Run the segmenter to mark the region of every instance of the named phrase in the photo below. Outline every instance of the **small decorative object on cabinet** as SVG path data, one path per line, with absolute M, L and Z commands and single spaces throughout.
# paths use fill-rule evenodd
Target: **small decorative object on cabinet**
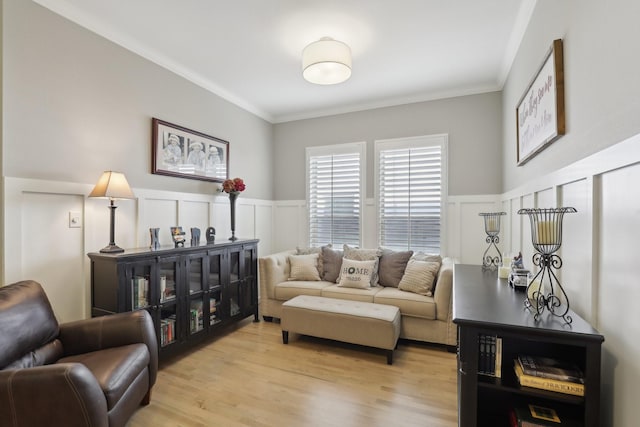
M 215 243 L 215 236 L 216 232 L 214 227 L 208 227 L 206 231 L 206 237 L 208 246 L 209 245 L 211 245 Z
M 569 299 L 554 271 L 562 268 L 562 259 L 556 253 L 562 244 L 562 223 L 564 214 L 577 212 L 575 208 L 568 207 L 560 208 L 534 209 L 520 209 L 517 214 L 526 214 L 530 217 L 532 243 L 537 252 L 533 257 L 533 264 L 539 267 L 538 271 L 529 282 L 524 303 L 527 308 L 535 310 L 534 320 L 539 320 L 541 313 L 546 309 L 555 316 L 560 317 L 567 323 L 572 323 L 572 318 L 569 312 Z
M 150 241 L 151 241 L 150 245 L 150 249 L 155 249 L 159 248 L 160 244 L 159 243 L 159 228 L 150 228 Z
M 171 227 L 171 234 L 174 244 L 175 248 L 182 247 L 184 247 L 185 239 L 184 237 L 185 233 L 180 225 L 176 227 Z
M 498 278 L 497 272 L 485 271 L 478 265 L 455 265 L 453 275 L 453 321 L 458 327 L 458 372 L 459 426 L 464 427 L 509 425 L 512 410 L 524 401 L 531 405 L 554 409 L 560 419 L 575 420 L 577 425 L 595 427 L 600 425 L 600 391 L 601 347 L 605 338 L 579 316 L 569 310 L 574 322 L 569 325 L 559 320 L 549 311 L 541 313 L 539 321 L 535 322 L 522 306 L 521 293 L 514 292 L 507 284 L 507 280 Z M 576 389 L 575 395 L 562 390 L 543 377 L 537 388 L 520 384 L 516 369 L 518 358 L 524 355 L 536 360 L 553 359 L 575 367 L 582 375 L 583 384 L 567 382 L 570 390 Z M 545 380 L 548 385 L 554 391 L 544 390 Z M 578 390 L 582 385 L 584 389 L 582 396 Z M 559 387 L 565 387 L 567 383 L 561 382 Z M 526 379 L 520 375 L 520 381 Z
M 497 246 L 499 242 L 499 237 L 501 217 L 507 214 L 504 212 L 493 212 L 491 213 L 480 213 L 478 214 L 484 218 L 485 233 L 487 234 L 486 241 L 489 246 L 488 246 L 483 255 L 483 268 L 496 269 L 502 265 L 502 255 Z M 492 247 L 494 251 L 495 256 L 490 254 Z
M 201 233 L 199 228 L 192 227 L 190 230 L 191 232 L 191 246 L 198 246 L 200 242 L 200 237 Z
M 128 250 L 124 253 L 117 254 L 89 253 L 91 267 L 92 317 L 141 309 L 149 311 L 154 322 L 160 350 L 160 357 L 165 358 L 181 351 L 189 346 L 215 334 L 224 326 L 253 315 L 254 321 L 258 321 L 257 259 L 257 240 L 239 240 L 215 245 L 178 248 L 167 247 L 150 250 L 145 248 Z

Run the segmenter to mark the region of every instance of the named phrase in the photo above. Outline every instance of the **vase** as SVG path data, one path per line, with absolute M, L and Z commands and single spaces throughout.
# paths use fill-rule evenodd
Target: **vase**
M 231 229 L 232 235 L 229 239 L 229 240 L 234 241 L 238 239 L 235 235 L 235 209 L 237 197 L 239 196 L 240 192 L 238 191 L 233 191 L 229 193 L 230 204 L 231 222 Z

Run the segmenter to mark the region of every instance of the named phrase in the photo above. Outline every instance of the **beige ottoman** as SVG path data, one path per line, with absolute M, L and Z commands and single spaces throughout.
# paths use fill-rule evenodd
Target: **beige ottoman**
M 300 334 L 378 348 L 387 350 L 387 363 L 392 365 L 393 351 L 396 347 L 400 332 L 400 310 L 395 306 L 314 296 L 301 295 L 293 298 L 282 305 L 281 325 L 283 342 L 287 345 L 289 332 L 295 332 Z

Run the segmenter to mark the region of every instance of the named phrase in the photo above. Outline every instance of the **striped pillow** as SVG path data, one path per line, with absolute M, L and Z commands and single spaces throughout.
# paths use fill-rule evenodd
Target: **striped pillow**
M 412 259 L 408 261 L 404 274 L 398 286 L 399 290 L 407 291 L 426 296 L 432 296 L 434 284 L 436 278 L 441 264 L 437 262 L 424 261 L 420 261 Z

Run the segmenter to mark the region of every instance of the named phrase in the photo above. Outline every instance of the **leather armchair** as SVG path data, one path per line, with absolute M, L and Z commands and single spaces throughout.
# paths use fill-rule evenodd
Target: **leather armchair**
M 0 426 L 24 427 L 40 425 L 73 427 L 78 426 L 123 426 L 138 407 L 149 403 L 152 388 L 157 378 L 158 352 L 155 332 L 149 312 L 142 310 L 83 320 L 59 325 L 42 287 L 35 281 L 23 281 L 0 288 Z

